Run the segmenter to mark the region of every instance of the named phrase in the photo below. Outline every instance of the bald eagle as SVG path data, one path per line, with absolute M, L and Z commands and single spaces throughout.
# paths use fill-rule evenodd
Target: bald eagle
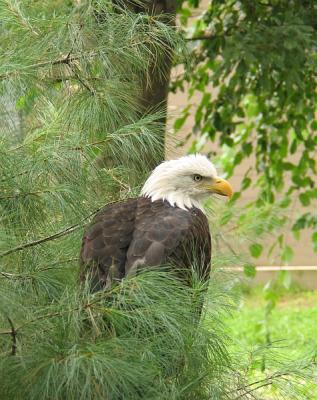
M 84 233 L 80 257 L 82 269 L 81 274 L 82 281 L 89 276 L 93 291 L 110 288 L 113 282 L 117 281 L 141 268 L 159 266 L 165 264 L 174 265 L 185 270 L 192 267 L 193 263 L 197 265 L 199 277 L 203 280 L 208 279 L 210 269 L 211 247 L 211 240 L 207 218 L 204 213 L 202 203 L 211 194 L 218 194 L 231 197 L 232 189 L 229 183 L 223 179 L 218 177 L 215 167 L 205 156 L 197 154 L 183 157 L 175 160 L 165 161 L 155 168 L 143 186 L 140 197 L 112 203 L 106 206 L 96 214 L 91 224 Z

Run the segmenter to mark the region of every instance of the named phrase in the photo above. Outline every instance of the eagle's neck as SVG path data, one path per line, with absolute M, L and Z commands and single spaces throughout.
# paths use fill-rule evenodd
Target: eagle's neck
M 175 187 L 168 187 L 168 186 L 153 182 L 148 179 L 141 191 L 141 195 L 150 198 L 153 202 L 158 200 L 167 201 L 172 207 L 178 207 L 185 210 L 188 210 L 194 207 L 198 208 L 204 212 L 201 202 L 197 199 L 180 190 L 176 190 Z
M 188 210 L 194 207 L 198 208 L 202 211 L 204 211 L 202 205 L 197 201 L 185 195 L 182 196 L 181 194 L 177 193 L 169 193 L 165 194 L 161 194 L 163 195 L 155 194 L 151 195 L 145 194 L 141 194 L 145 197 L 149 197 L 153 202 L 157 200 L 167 201 L 171 206 L 180 208 L 186 210 Z

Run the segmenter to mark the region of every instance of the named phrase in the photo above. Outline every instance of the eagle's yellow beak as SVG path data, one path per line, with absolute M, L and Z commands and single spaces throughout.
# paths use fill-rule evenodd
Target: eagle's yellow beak
M 231 198 L 233 194 L 233 190 L 232 187 L 229 182 L 224 179 L 220 178 L 216 177 L 211 184 L 209 184 L 205 185 L 205 188 L 212 193 L 221 194 L 219 195 L 227 196 Z

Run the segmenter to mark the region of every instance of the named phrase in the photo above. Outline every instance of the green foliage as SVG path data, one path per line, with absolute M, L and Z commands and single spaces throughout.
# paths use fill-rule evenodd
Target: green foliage
M 244 267 L 244 273 L 246 277 L 253 278 L 256 276 L 256 266 L 252 264 L 245 264 Z
M 163 55 L 169 54 L 179 41 L 171 29 L 158 18 L 151 18 L 142 14 L 136 16 L 124 10 L 115 8 L 107 1 L 81 2 L 78 6 L 66 3 L 61 7 L 50 8 L 46 2 L 37 3 L 29 2 L 20 3 L 3 0 L 0 5 L 2 46 L 0 55 L 3 62 L 0 67 L 1 93 L 7 93 L 1 99 L 6 111 L 9 93 L 16 103 L 18 109 L 24 111 L 23 116 L 29 122 L 28 114 L 32 114 L 30 125 L 33 140 L 38 140 L 49 132 L 43 132 L 43 124 L 49 129 L 51 136 L 57 132 L 61 135 L 77 133 L 90 137 L 94 140 L 103 138 L 117 128 L 133 122 L 140 113 L 141 108 L 139 94 L 141 81 L 148 79 L 149 65 L 162 63 Z M 164 71 L 163 65 L 158 71 Z
M 250 247 L 250 252 L 252 256 L 256 258 L 260 257 L 261 253 L 262 253 L 263 247 L 261 244 L 257 243 L 253 243 Z
M 200 100 L 196 109 L 194 133 L 206 140 L 216 141 L 223 147 L 222 166 L 227 176 L 233 175 L 237 167 L 246 159 L 250 159 L 251 169 L 247 171 L 241 186 L 242 192 L 251 186 L 258 192 L 254 207 L 261 207 L 266 203 L 273 203 L 282 198 L 286 208 L 298 198 L 302 206 L 307 207 L 316 202 L 316 170 L 315 153 L 317 144 L 316 127 L 316 53 L 317 31 L 316 22 L 317 12 L 314 0 L 242 1 L 238 2 L 212 0 L 187 33 L 193 56 L 188 64 L 184 74 L 173 86 L 174 90 L 184 87 L 185 81 L 189 87 L 189 103 L 193 95 L 198 93 Z M 311 210 L 304 215 L 296 217 L 293 228 L 298 238 L 300 229 L 309 227 L 315 217 Z M 180 10 L 181 21 L 186 29 L 187 22 L 198 2 L 184 2 Z M 176 130 L 188 117 L 188 104 L 182 116 L 175 123 Z M 289 263 L 290 251 L 284 248 L 283 257 Z M 195 146 L 193 152 L 200 147 Z
M 317 309 L 316 305 L 317 295 L 315 291 L 307 291 L 295 286 L 287 289 L 278 278 L 275 282 L 277 295 L 281 300 L 278 305 L 270 315 L 271 323 L 270 327 L 272 340 L 276 342 L 280 339 L 280 331 L 284 333 L 285 344 L 287 341 L 292 348 L 285 347 L 285 352 L 299 353 L 303 351 L 314 351 L 316 347 L 315 322 L 317 318 Z M 265 303 L 262 294 L 263 287 L 259 286 L 254 288 L 246 294 L 239 313 L 235 313 L 230 329 L 236 341 L 243 342 L 246 347 L 252 345 L 265 345 L 265 336 L 262 331 L 263 327 L 262 322 Z
M 191 139 L 195 134 L 195 141 L 189 151 L 200 151 L 208 141 L 217 142 L 223 150 L 218 163 L 229 178 L 246 159 L 251 166 L 244 174 L 239 192 L 235 193 L 232 202 L 243 201 L 243 193 L 251 187 L 257 198 L 237 214 L 236 208 L 226 213 L 223 222 L 230 234 L 224 233 L 229 249 L 237 256 L 237 264 L 243 267 L 246 276 L 253 278 L 255 271 L 247 257 L 245 263 L 241 258 L 241 226 L 250 255 L 256 260 L 263 256 L 278 256 L 282 264 L 290 264 L 295 253 L 285 239 L 278 231 L 289 221 L 287 227 L 292 229 L 295 238 L 300 240 L 300 230 L 307 229 L 316 230 L 317 225 L 313 207 L 316 202 L 316 167 L 315 156 L 317 145 L 316 126 L 316 55 L 317 27 L 315 22 L 317 15 L 315 2 L 311 0 L 242 1 L 238 2 L 212 0 L 189 29 L 188 18 L 197 12 L 198 1 L 181 2 L 179 14 L 193 55 L 185 67 L 184 75 L 172 84 L 172 90 L 188 87 L 189 101 L 173 128 L 178 130 L 186 123 L 190 109 L 195 111 L 195 122 Z M 275 285 L 271 283 L 266 288 L 264 295 L 267 301 L 265 322 L 266 328 L 265 341 L 270 344 L 269 329 L 269 315 L 276 305 L 278 298 Z M 270 248 L 264 249 L 260 239 L 268 233 L 275 239 Z M 287 287 L 290 283 L 290 275 L 283 271 L 279 277 Z M 317 232 L 312 232 L 311 238 L 313 250 L 317 248 Z M 298 205 L 309 208 L 307 212 L 297 213 Z M 247 233 L 245 227 L 251 227 Z
M 85 291 L 79 292 L 77 284 L 68 285 L 59 295 L 54 303 L 31 306 L 23 300 L 29 297 L 29 285 L 15 287 L 14 301 L 2 303 L 2 309 L 6 309 L 1 321 L 8 326 L 6 320 L 10 315 L 17 337 L 17 356 L 3 356 L 0 364 L 1 374 L 1 391 L 9 399 L 63 399 L 141 398 L 152 399 L 176 398 L 175 393 L 183 393 L 183 398 L 194 398 L 194 393 L 203 392 L 195 382 L 199 382 L 204 378 L 206 384 L 210 385 L 214 379 L 224 379 L 229 360 L 224 341 L 221 326 L 217 321 L 225 310 L 216 297 L 218 290 L 214 293 L 213 309 L 210 314 L 213 331 L 213 335 L 206 335 L 204 326 L 193 330 L 193 323 L 197 318 L 192 298 L 198 298 L 204 291 L 200 285 L 193 289 L 186 287 L 168 271 L 154 271 L 129 278 L 110 290 L 92 295 Z M 1 350 L 10 353 L 12 338 L 8 335 L 1 335 Z M 213 371 L 210 382 L 203 367 Z M 221 298 L 226 303 L 227 292 L 222 287 Z M 9 291 L 12 282 L 7 281 L 5 285 Z M 223 391 L 226 385 L 224 381 L 219 390 Z
M 210 200 L 209 217 L 211 222 L 210 226 L 214 243 L 214 249 L 226 257 L 230 254 L 235 261 L 231 263 L 230 260 L 229 265 L 243 267 L 246 272 L 250 272 L 253 264 L 251 257 L 257 259 L 262 256 L 265 250 L 267 251 L 262 243 L 266 239 L 273 237 L 277 237 L 277 239 L 268 251 L 272 253 L 278 245 L 278 250 L 284 254 L 284 261 L 288 263 L 293 252 L 284 242 L 284 237 L 279 233 L 287 218 L 286 210 L 283 207 L 282 201 L 278 201 L 273 204 L 267 203 L 260 207 L 246 206 L 233 202 L 225 203 L 218 199 Z
M 280 285 L 279 281 L 276 281 L 276 288 L 275 292 L 281 300 L 269 316 L 269 321 L 270 337 L 273 343 L 274 351 L 279 353 L 280 357 L 291 357 L 294 359 L 302 352 L 313 355 L 316 354 L 316 346 L 315 323 L 317 319 L 317 315 L 316 300 L 317 296 L 316 292 L 304 292 L 298 288 L 288 289 Z M 260 355 L 260 349 L 266 346 L 266 331 L 267 327 L 264 322 L 266 318 L 262 293 L 263 288 L 259 287 L 250 292 L 245 298 L 239 312 L 230 317 L 230 334 L 233 339 L 233 346 L 238 348 L 245 347 L 247 350 L 251 345 L 257 354 L 254 360 L 254 366 L 263 364 L 263 360 Z M 308 391 L 303 397 L 307 399 L 312 399 L 316 397 L 316 387 L 314 388 L 304 384 L 302 387 L 303 392 Z M 265 395 L 269 398 L 279 389 L 273 385 L 273 387 L 263 388 Z M 289 393 L 285 393 L 285 399 L 293 398 Z M 253 371 L 255 375 L 259 372 L 256 366 Z M 283 340 L 280 342 L 281 332 L 283 332 Z M 247 355 L 252 357 L 251 352 Z
M 78 256 L 83 228 L 95 212 L 108 202 L 137 194 L 140 184 L 148 173 L 150 163 L 158 161 L 162 150 L 160 113 L 151 114 L 141 109 L 138 93 L 141 81 L 148 78 L 148 65 L 161 64 L 161 55 L 170 53 L 181 43 L 173 30 L 160 19 L 141 14 L 133 15 L 108 1 L 24 2 L 5 0 L 0 2 L 0 98 L 3 117 L 0 128 L 0 209 L 0 394 L 8 400 L 83 399 L 225 399 L 248 398 L 252 383 L 248 373 L 241 374 L 241 365 L 228 352 L 229 339 L 222 321 L 235 305 L 234 279 L 213 272 L 202 319 L 198 322 L 197 311 L 206 295 L 206 286 L 193 278 L 193 287 L 187 287 L 168 270 L 156 270 L 130 277 L 107 291 L 91 294 L 85 286 L 80 287 L 78 281 Z M 255 227 L 251 220 L 235 216 L 239 232 L 254 231 Z M 222 267 L 233 259 L 215 251 L 214 266 Z M 290 380 L 298 376 L 298 368 L 290 369 L 285 363 L 279 365 L 279 371 L 285 371 Z M 273 229 L 279 219 L 272 212 L 261 229 Z M 227 208 L 227 215 L 215 216 L 225 223 L 232 211 Z M 302 380 L 309 380 L 309 367 L 301 376 Z M 264 382 L 270 386 L 275 379 L 268 376 Z M 219 233 L 214 240 L 220 243 L 223 235 Z M 257 385 L 251 392 L 256 395 Z

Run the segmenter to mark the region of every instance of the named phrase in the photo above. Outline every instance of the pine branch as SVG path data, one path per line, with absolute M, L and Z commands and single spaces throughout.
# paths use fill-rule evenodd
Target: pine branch
M 55 190 L 53 189 L 47 189 L 45 190 L 41 190 L 30 192 L 25 192 L 17 193 L 13 195 L 3 196 L 0 197 L 0 201 L 1 200 L 15 199 L 19 197 L 36 196 L 46 193 L 51 193 Z
M 9 322 L 11 329 L 11 334 L 10 332 L 12 339 L 12 346 L 11 355 L 16 355 L 17 345 L 17 331 L 14 326 L 12 319 L 8 316 L 7 317 L 7 318 Z
M 104 299 L 109 297 L 110 292 L 105 291 L 98 297 L 96 299 L 79 306 L 73 308 L 68 310 L 55 312 L 46 314 L 40 316 L 29 320 L 21 324 L 15 328 L 11 320 L 7 316 L 11 329 L 12 330 L 6 330 L 0 331 L 0 335 L 5 335 L 9 334 L 13 336 L 13 332 L 16 345 L 16 337 L 18 332 L 28 325 L 35 323 L 39 321 L 48 319 L 56 317 L 61 317 L 69 313 L 70 313 L 82 310 L 88 310 L 88 313 L 91 314 L 90 308 L 94 305 L 104 301 Z M 105 310 L 105 307 L 102 308 Z
M 238 395 L 237 397 L 233 398 L 233 400 L 238 400 L 245 397 L 245 396 L 253 393 L 261 388 L 272 385 L 273 384 L 275 380 L 280 379 L 291 376 L 293 376 L 292 372 L 287 371 L 289 372 L 276 372 L 271 375 L 266 377 L 266 378 L 253 382 L 244 386 L 239 387 L 228 393 L 244 391 L 244 392 Z M 310 367 L 310 365 L 307 365 L 307 366 L 302 369 L 306 369 Z
M 25 175 L 26 174 L 30 172 L 28 170 L 24 170 L 26 171 L 23 171 L 17 174 L 4 177 L 5 178 L 0 179 L 0 182 L 4 182 L 8 180 L 9 179 L 13 179 L 19 176 Z
M 86 221 L 98 212 L 103 206 L 95 210 L 86 217 L 79 223 L 70 226 L 64 229 L 49 236 L 19 245 L 4 252 L 0 253 L 0 258 L 1 258 L 16 252 L 21 251 L 30 247 L 36 246 L 43 243 L 54 240 L 74 232 L 75 231 L 85 226 L 85 221 Z
M 75 224 L 50 236 L 43 238 L 30 242 L 25 243 L 21 245 L 17 246 L 2 253 L 0 253 L 0 258 L 8 255 L 25 249 L 31 247 L 56 239 L 71 233 L 80 228 L 84 225 L 80 224 Z
M 78 261 L 78 257 L 74 258 L 75 257 L 59 261 L 52 264 L 52 265 L 41 268 L 34 271 L 34 273 L 39 273 L 54 269 L 55 271 L 56 269 L 56 265 L 59 265 L 68 263 L 74 261 Z M 30 274 L 24 274 L 12 273 L 1 271 L 0 272 L 0 276 L 1 276 L 8 279 L 34 279 L 34 275 Z
M 24 71 L 30 69 L 32 70 L 41 68 L 49 66 L 62 65 L 68 65 L 70 66 L 73 61 L 81 60 L 80 59 L 84 56 L 83 54 L 77 55 L 71 55 L 69 52 L 66 57 L 64 57 L 54 60 L 49 61 L 45 61 L 29 65 L 24 67 L 23 69 Z M 21 71 L 19 70 L 15 70 L 7 73 L 3 74 L 0 75 L 0 80 L 6 79 L 9 77 L 17 75 Z M 95 57 L 98 53 L 94 51 L 89 53 L 85 57 L 85 58 L 89 57 Z
M 90 86 L 88 82 L 81 78 L 80 76 L 73 66 L 71 65 L 70 67 L 73 72 L 74 72 L 75 76 L 75 77 L 81 85 L 87 89 L 92 95 L 96 95 L 96 92 L 94 88 Z
M 82 145 L 70 148 L 70 150 L 77 150 L 82 151 L 84 148 L 92 146 L 96 146 L 100 144 L 103 144 L 109 142 L 109 138 L 105 139 L 92 142 L 89 142 Z
M 25 29 L 32 33 L 35 36 L 39 36 L 39 34 L 30 23 L 28 19 L 23 15 L 22 11 L 18 2 L 16 2 L 6 1 L 6 4 L 7 8 L 10 12 L 21 25 Z

